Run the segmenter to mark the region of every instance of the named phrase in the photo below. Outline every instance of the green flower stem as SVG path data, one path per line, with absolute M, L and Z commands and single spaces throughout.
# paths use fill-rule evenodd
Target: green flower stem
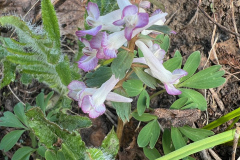
M 150 96 L 150 100 L 156 96 L 162 93 L 166 92 L 166 90 L 164 89 L 162 90 L 161 90 L 157 92 Z

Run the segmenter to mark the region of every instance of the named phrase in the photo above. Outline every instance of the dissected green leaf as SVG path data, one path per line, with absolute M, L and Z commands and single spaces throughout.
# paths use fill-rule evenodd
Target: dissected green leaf
M 55 123 L 51 122 L 45 118 L 43 113 L 40 108 L 36 107 L 33 108 L 27 111 L 26 116 L 28 117 L 29 121 L 29 127 L 33 130 L 34 134 L 38 137 L 39 141 L 43 144 L 49 149 L 53 148 L 53 144 L 57 143 L 59 139 L 60 139 L 62 143 L 62 147 L 63 147 L 63 143 L 66 147 L 64 150 L 63 148 L 63 152 L 67 149 L 71 151 L 76 159 L 83 159 L 84 155 L 84 152 L 86 148 L 84 143 L 81 138 L 80 133 L 76 132 L 71 133 L 67 131 L 62 129 L 57 125 Z
M 7 112 L 2 113 L 4 114 L 4 116 L 0 118 L 0 126 L 10 127 L 19 128 L 23 128 L 27 129 L 26 128 L 17 118 L 12 112 L 7 111 Z
M 152 25 L 152 26 L 146 29 L 147 30 L 152 30 L 166 34 L 170 34 L 172 30 L 169 26 L 165 25 Z
M 56 123 L 62 127 L 63 128 L 69 130 L 67 131 L 72 131 L 77 129 L 90 127 L 92 124 L 91 120 L 87 117 L 85 117 L 77 115 L 72 115 L 64 114 L 63 112 L 59 112 L 57 115 L 57 119 Z
M 155 38 L 159 40 L 163 43 L 159 43 L 158 41 L 154 41 L 160 45 L 161 49 L 165 50 L 165 52 L 169 52 L 168 51 L 170 44 L 170 39 L 168 35 L 161 34 L 159 35 Z
M 88 87 L 99 87 L 105 82 L 112 76 L 112 71 L 110 67 L 99 67 L 96 71 L 87 73 L 86 76 L 86 83 Z
M 156 88 L 157 84 L 157 80 L 145 72 L 144 72 L 142 68 L 138 67 L 134 67 L 133 69 L 136 74 L 140 80 L 148 86 L 154 89 Z
M 132 79 L 133 80 L 128 80 L 123 83 L 123 85 L 122 85 L 125 90 L 130 97 L 132 97 L 136 96 L 141 93 L 141 92 L 143 89 L 143 84 L 140 80 Z
M 187 79 L 193 75 L 196 71 L 200 63 L 201 58 L 200 56 L 200 52 L 198 51 L 196 51 L 192 53 L 188 58 L 185 64 L 184 65 L 183 70 L 185 70 L 188 74 L 188 75 L 181 78 L 180 81 L 181 82 Z
M 92 2 L 97 3 L 98 6 L 100 11 L 100 15 L 104 15 L 117 9 L 118 9 L 118 6 L 115 0 L 100 0 L 102 1 L 98 0 L 89 0 Z
M 145 90 L 143 90 L 140 95 L 137 101 L 137 111 L 140 117 L 145 111 L 147 107 L 148 108 L 149 108 L 150 100 L 150 98 L 148 92 Z
M 117 135 L 114 130 L 114 128 L 112 128 L 110 132 L 108 134 L 103 141 L 101 145 L 101 147 L 105 153 L 109 154 L 107 155 L 112 155 L 112 159 L 113 158 L 117 155 L 119 148 L 119 141 Z
M 219 65 L 214 65 L 216 66 L 212 66 L 197 73 L 182 83 L 177 86 L 179 87 L 183 87 L 181 86 L 188 87 L 199 89 L 206 89 L 213 88 L 217 87 L 221 85 L 226 81 L 225 78 L 221 77 L 224 75 L 224 71 L 217 71 L 222 67 Z
M 139 147 L 146 147 L 149 143 L 150 148 L 153 149 L 160 135 L 160 127 L 157 120 L 154 120 L 150 122 L 145 126 L 143 127 L 138 136 L 137 141 Z
M 176 150 L 185 146 L 186 146 L 186 143 L 182 135 L 178 129 L 179 128 L 173 127 L 171 127 L 171 136 L 174 147 Z
M 3 73 L 3 77 L 0 84 L 0 89 L 8 85 L 13 81 L 15 80 L 16 75 L 15 73 L 16 69 L 16 65 L 10 62 L 5 60 L 3 63 L 4 68 Z
M 221 144 L 225 143 L 234 139 L 235 131 L 236 130 L 229 130 L 231 131 L 227 131 L 204 139 L 190 144 L 177 150 L 166 155 L 160 158 L 156 159 L 157 160 L 178 160 L 194 153 L 196 153 L 205 149 L 207 149 L 218 145 Z
M 174 149 L 175 151 L 173 144 L 172 146 L 171 134 L 170 130 L 166 128 L 165 127 L 162 139 L 162 144 L 163 150 L 165 155 L 171 153 Z
M 188 99 L 187 97 L 183 97 L 179 99 L 174 102 L 170 107 L 170 109 L 179 109 L 185 105 L 187 103 Z
M 23 147 L 18 149 L 14 154 L 12 158 L 12 160 L 29 160 L 31 153 L 35 150 L 33 148 L 26 146 Z
M 214 134 L 214 132 L 204 129 L 192 128 L 188 126 L 186 126 L 178 128 L 181 132 L 183 134 L 190 139 L 194 141 L 195 141 L 201 140 L 208 137 L 209 136 L 215 135 Z
M 177 69 L 181 66 L 182 62 L 182 57 L 176 57 L 172 58 L 164 62 L 163 65 L 165 68 L 171 72 L 175 70 L 176 69 Z
M 37 59 L 37 57 L 35 56 L 28 56 L 30 55 L 25 56 L 13 55 L 9 55 L 5 58 L 10 62 L 15 64 L 26 65 L 34 65 L 36 64 L 45 65 L 47 66 L 47 64 L 46 64 L 42 61 Z
M 4 136 L 1 141 L 0 144 L 0 150 L 4 150 L 4 152 L 6 152 L 10 150 L 17 142 L 25 130 L 16 130 L 12 131 Z
M 127 121 L 125 120 L 129 121 L 129 117 L 131 113 L 131 103 L 116 102 L 112 102 L 113 107 L 116 109 L 117 115 L 120 116 L 118 117 L 122 119 L 122 121 Z M 120 88 L 118 88 L 114 90 L 114 92 L 124 96 L 127 97 L 128 97 L 127 93 L 122 89 Z
M 27 118 L 24 111 L 24 107 L 22 103 L 20 102 L 14 106 L 14 112 L 17 117 L 21 122 L 27 126 L 28 125 Z
M 203 95 L 196 91 L 189 89 L 179 88 L 180 91 L 182 91 L 182 94 L 178 96 L 181 98 L 186 97 L 188 98 L 188 102 L 186 103 L 193 102 L 197 105 L 193 108 L 197 108 L 203 111 L 206 110 L 207 106 L 207 102 L 205 98 L 204 99 Z
M 134 54 L 130 52 L 126 51 L 120 51 L 122 52 L 118 53 L 117 58 L 114 59 L 111 66 L 112 71 L 116 78 L 123 79 L 125 77 L 126 73 L 130 68 L 134 57 Z
M 146 122 L 159 118 L 155 115 L 154 115 L 147 113 L 143 113 L 140 117 L 139 114 L 137 112 L 133 112 L 132 115 L 136 120 Z
M 155 148 L 152 149 L 145 147 L 144 146 L 143 151 L 146 157 L 150 160 L 155 160 L 157 158 L 161 157 L 161 156 L 157 149 Z

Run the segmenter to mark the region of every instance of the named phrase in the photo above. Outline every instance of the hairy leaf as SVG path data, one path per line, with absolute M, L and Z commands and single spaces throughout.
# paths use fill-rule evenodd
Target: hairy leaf
M 0 85 L 0 89 L 8 85 L 13 81 L 14 81 L 16 76 L 15 72 L 16 68 L 16 65 L 10 62 L 5 60 L 3 63 L 4 67 L 3 75 L 3 79 L 1 81 Z

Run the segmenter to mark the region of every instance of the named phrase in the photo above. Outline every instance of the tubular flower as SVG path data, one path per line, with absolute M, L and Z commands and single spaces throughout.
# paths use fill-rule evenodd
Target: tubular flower
M 68 96 L 78 101 L 78 104 L 84 113 L 88 113 L 90 118 L 96 118 L 104 113 L 106 109 L 104 103 L 105 99 L 106 100 L 117 102 L 132 102 L 132 99 L 120 95 L 112 92 L 111 91 L 118 82 L 119 80 L 118 78 L 117 80 L 113 74 L 110 79 L 104 83 L 103 83 L 101 87 L 97 89 L 91 88 L 87 88 L 83 82 L 76 81 L 72 81 L 68 86 L 69 91 Z
M 96 36 L 92 37 L 91 41 L 90 42 L 83 38 L 79 38 L 79 40 L 86 46 L 82 49 L 82 53 L 84 54 L 78 62 L 78 67 L 82 69 L 86 72 L 87 71 L 89 71 L 93 69 L 97 66 L 98 60 L 99 59 L 110 59 L 110 57 L 104 55 L 103 50 L 101 46 L 101 42 L 103 35 L 103 33 L 99 32 Z
M 149 21 L 149 17 L 147 13 L 139 13 L 138 11 L 138 7 L 134 5 L 129 5 L 125 7 L 122 12 L 122 16 L 121 19 L 114 22 L 112 23 L 117 26 L 121 26 L 125 24 L 125 28 L 124 31 L 125 37 L 127 40 L 131 40 L 133 32 L 133 30 L 137 28 L 141 28 L 147 25 Z
M 88 17 L 86 19 L 86 23 L 87 21 L 88 25 L 93 27 L 92 29 L 88 30 L 81 30 L 76 32 L 76 34 L 79 38 L 88 34 L 94 36 L 100 31 L 102 30 L 106 30 L 111 32 L 120 31 L 122 27 L 116 26 L 112 24 L 115 21 L 121 18 L 121 10 L 116 10 L 107 14 L 103 16 L 100 16 L 100 12 L 98 7 L 96 3 L 89 2 L 87 7 L 86 8 L 88 13 Z
M 107 35 L 106 31 L 104 34 L 103 32 L 102 45 L 103 51 L 105 55 L 109 57 L 114 58 L 118 55 L 116 55 L 118 49 L 127 42 L 127 40 L 124 35 L 124 30 L 121 31 L 112 33 L 113 34 Z M 149 18 L 149 21 L 147 25 L 141 28 L 138 28 L 133 30 L 131 38 L 135 36 L 139 33 L 145 29 L 149 28 L 151 26 L 160 19 L 166 16 L 168 14 L 166 13 L 159 13 Z
M 164 68 L 163 64 L 160 61 L 144 43 L 138 40 L 136 41 L 136 45 L 140 48 L 143 53 L 146 63 L 149 67 L 150 68 L 145 70 L 145 71 L 152 76 L 158 79 L 163 83 L 166 90 L 168 94 L 174 95 L 178 95 L 181 94 L 181 91 L 175 88 L 174 85 L 178 83 L 180 78 L 187 75 L 187 72 L 181 69 L 177 69 L 172 72 L 172 73 Z

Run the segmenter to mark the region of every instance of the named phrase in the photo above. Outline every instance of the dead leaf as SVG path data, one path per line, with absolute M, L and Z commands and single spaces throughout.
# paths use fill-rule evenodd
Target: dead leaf
M 194 122 L 200 118 L 201 112 L 200 110 L 196 109 L 179 110 L 167 109 L 161 108 L 157 108 L 159 109 L 155 109 L 153 114 L 157 116 L 158 116 L 160 124 L 161 124 L 163 128 L 169 128 L 172 126 L 177 127 L 181 127 L 185 125 L 190 125 L 190 127 L 193 123 Z

